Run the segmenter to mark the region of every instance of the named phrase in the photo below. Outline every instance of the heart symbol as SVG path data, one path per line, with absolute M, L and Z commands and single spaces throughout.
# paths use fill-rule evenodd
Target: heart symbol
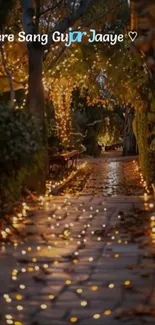
M 128 34 L 128 35 L 132 42 L 134 42 L 138 35 L 137 31 L 130 31 Z

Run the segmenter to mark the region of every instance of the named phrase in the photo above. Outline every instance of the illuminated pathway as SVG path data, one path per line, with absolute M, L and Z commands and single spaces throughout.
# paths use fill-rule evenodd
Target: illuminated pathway
M 97 196 L 101 195 L 105 196 L 124 195 L 138 195 L 143 194 L 143 190 L 139 187 L 139 176 L 133 168 L 133 162 L 132 158 L 124 158 L 116 154 L 106 154 L 104 159 L 88 159 L 88 167 L 79 175 L 77 177 L 65 190 L 64 193 L 77 194 L 77 193 L 91 195 L 97 195 Z
M 2 245 L 0 261 L 1 268 L 0 273 L 1 282 L 0 291 L 3 296 L 0 305 L 0 325 L 10 324 L 19 325 L 65 325 L 69 324 L 90 325 L 119 325 L 124 323 L 128 325 L 154 324 L 155 316 L 155 269 L 153 244 L 154 240 L 154 229 L 153 204 L 145 204 L 145 209 L 150 211 L 144 213 L 144 197 L 122 195 L 109 197 L 101 196 L 101 191 L 95 196 L 83 191 L 89 185 L 83 187 L 81 194 L 73 194 L 69 197 L 63 196 L 54 197 L 49 201 L 42 204 L 38 209 L 32 205 L 27 217 L 18 226 L 22 236 L 16 245 Z M 135 165 L 129 160 L 123 160 L 124 179 L 128 176 L 129 185 L 133 186 L 133 178 L 135 181 L 135 187 L 138 191 L 137 181 L 139 177 L 134 171 Z M 105 162 L 106 176 L 114 169 L 117 174 L 117 184 L 122 181 L 122 174 L 121 169 L 122 161 L 114 163 L 110 160 Z M 97 161 L 98 168 L 102 169 L 102 161 Z M 92 184 L 94 177 L 93 173 L 89 178 L 89 182 Z M 145 230 L 150 227 L 150 232 Z M 118 173 L 116 168 L 120 169 Z

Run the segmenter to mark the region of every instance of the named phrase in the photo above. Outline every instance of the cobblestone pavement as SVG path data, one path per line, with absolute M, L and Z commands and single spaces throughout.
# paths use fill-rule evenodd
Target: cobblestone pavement
M 122 157 L 118 154 L 111 156 L 110 154 L 106 154 L 103 159 L 91 159 L 91 158 L 87 160 L 88 164 L 86 169 L 82 171 L 73 181 L 68 187 L 66 187 L 63 193 L 77 194 L 78 192 L 82 194 L 110 196 L 119 195 L 139 195 L 143 193 L 139 185 L 139 181 L 140 179 L 139 175 L 133 168 L 133 158 L 126 158 Z
M 137 196 L 127 196 L 105 197 L 101 194 L 97 196 L 82 194 L 53 197 L 50 201 L 46 201 L 37 207 L 33 203 L 27 216 L 16 226 L 21 233 L 21 238 L 16 239 L 12 245 L 5 244 L 1 246 L 0 267 L 0 293 L 2 297 L 0 305 L 0 324 L 29 325 L 65 325 L 69 324 L 90 325 L 116 325 L 125 324 L 129 325 L 154 324 L 155 320 L 155 276 L 154 227 L 153 204 L 145 202 L 143 197 Z M 143 226 L 150 231 L 139 233 L 136 225 L 132 224 L 133 231 L 137 233 L 135 237 L 123 227 L 123 223 L 137 216 L 144 216 L 147 212 L 147 224 Z M 109 180 L 108 169 L 112 172 L 111 161 L 106 162 L 106 176 Z M 124 163 L 124 171 L 132 163 L 126 159 Z M 117 177 L 122 179 L 121 167 Z M 104 165 L 98 161 L 98 167 Z M 96 178 L 92 174 L 91 181 Z M 138 175 L 134 182 L 137 184 Z M 115 164 L 115 173 L 117 173 L 117 168 Z M 133 182 L 132 177 L 128 180 Z

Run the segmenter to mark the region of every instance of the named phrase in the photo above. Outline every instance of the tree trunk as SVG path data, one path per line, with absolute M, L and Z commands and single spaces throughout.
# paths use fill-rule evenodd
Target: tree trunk
M 28 104 L 28 109 L 30 113 L 38 119 L 38 127 L 42 129 L 42 135 L 44 148 L 44 152 L 42 154 L 42 168 L 28 177 L 26 181 L 26 184 L 30 189 L 39 193 L 45 193 L 45 187 L 48 170 L 48 158 L 47 149 L 46 130 L 45 126 L 44 97 L 44 91 L 42 79 L 43 50 L 39 44 L 31 44 L 28 48 L 29 70 L 29 81 Z
M 131 30 L 137 30 L 137 19 L 135 6 L 135 2 L 132 0 L 130 1 L 131 15 Z
M 29 71 L 29 86 L 28 103 L 29 109 L 32 114 L 33 115 L 37 117 L 40 122 L 41 120 L 41 124 L 44 123 L 44 90 L 42 80 L 42 73 L 43 57 L 43 53 L 42 49 L 39 44 L 31 44 L 28 48 Z
M 124 133 L 123 150 L 123 155 L 126 156 L 136 155 L 137 154 L 137 150 L 136 139 L 133 130 L 133 125 L 132 127 L 134 117 L 134 113 L 133 109 L 129 108 L 130 109 L 127 109 L 125 117 Z
M 43 51 L 40 45 L 36 43 L 33 43 L 28 46 L 27 44 L 28 51 L 29 69 L 29 90 L 28 103 L 29 111 L 35 116 L 39 118 L 40 124 L 43 128 L 43 133 L 45 136 L 44 109 L 44 93 L 42 81 L 42 71 L 43 55 Z M 23 19 L 23 28 L 26 34 L 33 34 L 39 33 L 39 23 L 40 5 L 40 1 L 35 2 L 36 7 L 34 7 L 34 0 L 21 0 Z M 92 0 L 82 0 L 78 9 L 72 12 L 61 21 L 54 29 L 59 31 L 64 32 L 70 27 L 85 13 L 92 3 Z M 41 192 L 45 189 L 45 185 L 47 165 L 47 150 L 45 150 L 44 165 L 43 169 L 35 175 L 31 175 L 30 180 L 30 184 L 28 181 L 27 183 L 30 188 Z M 51 45 L 52 41 L 51 34 L 49 34 L 49 43 L 47 47 L 48 49 Z M 32 19 L 37 12 L 37 22 L 35 25 Z M 44 136 L 45 146 L 46 149 L 46 141 Z
M 36 172 L 31 174 L 26 180 L 26 184 L 30 189 L 35 191 L 39 193 L 44 193 L 45 191 L 46 179 L 48 167 L 48 159 L 46 139 L 45 120 L 44 121 L 45 116 L 44 107 L 44 91 L 42 79 L 43 52 L 43 48 L 39 42 L 37 43 L 31 43 L 27 44 L 28 55 L 29 71 L 29 80 L 28 85 L 29 83 L 28 100 L 28 109 L 30 113 L 34 116 L 38 118 L 38 127 L 42 128 L 43 143 L 44 147 L 44 152 L 42 155 L 42 168 Z M 23 23 L 23 27 L 26 34 L 33 34 L 37 33 L 36 27 L 33 22 L 33 17 L 35 13 L 35 8 L 34 10 L 33 4 L 34 4 L 32 0 L 22 0 Z
M 10 90 L 10 107 L 13 108 L 14 106 L 15 92 L 13 84 L 12 75 L 11 71 L 9 71 L 9 69 L 7 67 L 7 63 L 5 59 L 4 50 L 3 52 L 3 47 L 4 46 L 0 45 L 0 50 L 2 59 L 2 63 L 4 68 L 4 70 L 8 79 L 8 82 Z

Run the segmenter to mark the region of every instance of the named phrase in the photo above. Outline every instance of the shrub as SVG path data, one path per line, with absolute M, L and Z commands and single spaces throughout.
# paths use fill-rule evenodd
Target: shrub
M 142 111 L 137 110 L 135 114 L 135 118 L 133 122 L 133 127 L 134 131 L 137 141 L 139 153 L 139 162 L 141 170 L 146 180 L 148 185 L 149 185 L 153 182 L 154 174 L 154 163 L 152 160 L 152 155 L 150 149 L 148 138 L 149 131 L 148 126 L 148 122 L 147 113 Z
M 0 105 L 0 180 L 0 200 L 1 206 L 7 205 L 9 206 L 14 200 L 18 199 L 21 193 L 21 189 L 22 183 L 26 175 L 31 171 L 38 168 L 41 162 L 40 155 L 42 146 L 41 143 L 41 133 L 38 126 L 37 122 L 34 117 L 20 110 L 14 110 L 10 108 L 5 105 Z

